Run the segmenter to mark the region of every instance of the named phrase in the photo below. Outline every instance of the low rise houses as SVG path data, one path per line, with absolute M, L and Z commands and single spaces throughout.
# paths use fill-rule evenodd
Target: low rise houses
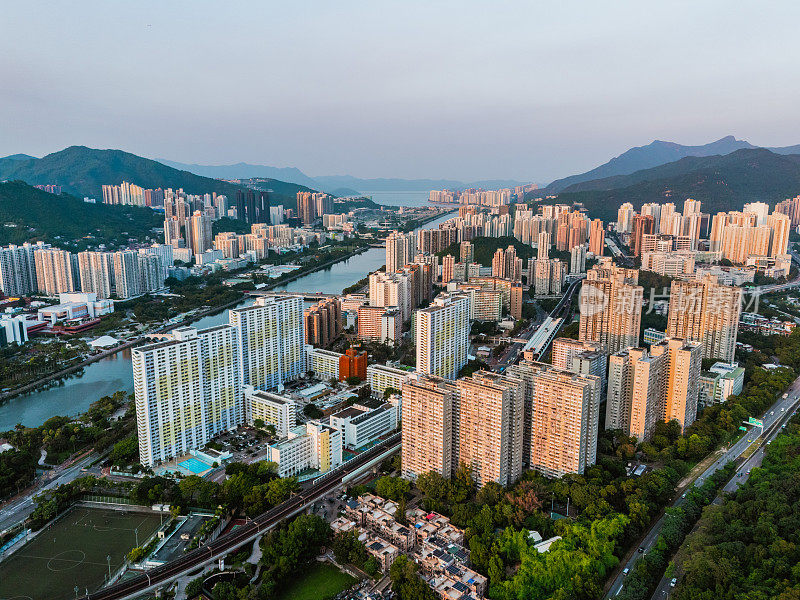
M 403 525 L 397 521 L 398 504 L 373 495 L 368 494 L 346 503 L 344 516 L 337 519 L 332 525 L 333 530 L 338 533 L 356 530 L 368 553 L 376 558 L 383 572 L 387 572 L 395 558 L 403 552 L 419 565 L 421 578 L 444 600 L 477 600 L 485 597 L 488 582 L 486 578 L 469 567 L 469 551 L 464 545 L 464 532 L 453 526 L 447 518 L 435 512 L 427 512 L 417 509 L 407 511 L 405 518 L 409 525 Z
M 410 380 L 413 372 L 402 369 L 385 365 L 377 364 L 367 366 L 367 382 L 369 383 L 373 397 L 383 398 L 385 390 L 390 388 L 401 392 L 404 383 Z
M 740 316 L 739 327 L 744 330 L 751 331 L 764 335 L 790 335 L 795 328 L 796 324 L 790 321 L 781 321 L 775 318 L 770 319 L 759 314 L 755 313 L 742 312 Z

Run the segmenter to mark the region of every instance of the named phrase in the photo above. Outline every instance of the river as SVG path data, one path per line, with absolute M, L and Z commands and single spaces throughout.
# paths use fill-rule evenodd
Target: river
M 91 403 L 103 396 L 121 390 L 133 392 L 131 350 L 127 349 L 90 365 L 84 368 L 83 374 L 70 377 L 61 385 L 45 390 L 17 396 L 0 405 L 0 432 L 12 429 L 18 422 L 30 427 L 38 426 L 54 415 L 74 416 L 85 412 Z M 370 272 L 379 268 L 385 263 L 385 250 L 381 248 L 370 248 L 366 252 L 335 264 L 328 268 L 314 272 L 277 288 L 275 291 L 337 293 L 363 278 Z M 203 328 L 228 323 L 228 309 L 215 315 L 205 317 L 193 323 L 194 327 Z M 431 221 L 420 228 L 433 228 L 453 215 L 448 214 Z M 239 306 L 252 305 L 253 299 L 246 299 Z

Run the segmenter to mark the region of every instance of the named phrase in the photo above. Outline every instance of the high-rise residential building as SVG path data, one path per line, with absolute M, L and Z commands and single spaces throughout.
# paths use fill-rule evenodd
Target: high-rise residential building
M 591 375 L 596 376 L 600 379 L 602 388 L 604 388 L 606 379 L 608 358 L 603 347 L 599 342 L 574 340 L 569 338 L 557 338 L 553 340 L 551 352 L 553 366 L 560 369 L 583 375 Z
M 651 356 L 665 356 L 663 384 L 663 393 L 664 399 L 662 417 L 663 421 L 677 420 L 683 432 L 693 423 L 697 414 L 698 401 L 703 349 L 701 344 L 672 337 L 668 337 L 660 342 L 651 346 Z
M 657 422 L 662 419 L 664 407 L 664 379 L 667 365 L 665 356 L 660 354 L 652 355 L 644 348 L 630 348 L 613 354 L 609 359 L 606 410 L 606 429 L 614 429 L 621 430 L 627 435 L 635 437 L 640 441 L 649 439 Z
M 214 248 L 223 252 L 223 256 L 226 258 L 238 258 L 241 253 L 239 246 L 239 235 L 234 232 L 223 232 L 218 234 L 214 239 Z
M 630 245 L 633 255 L 637 257 L 641 255 L 643 235 L 654 233 L 654 218 L 650 215 L 635 215 L 633 218 L 633 227 Z
M 81 289 L 84 292 L 95 293 L 98 299 L 109 299 L 115 291 L 114 278 L 114 268 L 113 253 L 85 251 L 78 253 L 78 260 Z
M 154 254 L 138 252 L 137 255 L 139 278 L 140 293 L 151 293 L 163 289 L 164 285 L 163 267 L 160 258 Z
M 601 385 L 600 378 L 592 375 L 582 375 L 559 369 L 544 363 L 522 361 L 517 365 L 510 365 L 505 374 L 523 381 L 526 414 L 523 437 L 523 452 L 530 467 L 550 477 L 559 477 L 568 473 L 581 473 L 596 462 L 597 434 Z
M 414 479 L 418 476 L 432 471 L 449 478 L 452 474 L 453 466 L 453 402 L 459 391 L 454 383 L 437 377 L 424 376 L 404 383 L 402 391 L 402 432 L 401 455 L 402 473 L 405 478 Z
M 683 213 L 684 217 L 690 214 L 699 214 L 701 209 L 701 201 L 695 200 L 688 197 L 684 202 Z
M 509 299 L 509 313 L 513 320 L 521 320 L 523 312 L 523 287 L 521 281 L 516 281 L 511 284 Z
M 587 279 L 583 282 L 579 300 L 580 308 L 579 339 L 583 341 L 594 341 L 602 343 L 607 352 L 613 353 L 626 348 L 638 345 L 643 297 L 643 288 L 637 285 L 638 279 L 638 271 L 634 269 L 624 269 L 612 264 L 611 259 L 602 259 L 597 265 L 588 271 Z
M 551 237 L 549 232 L 543 231 L 538 234 L 537 243 L 537 259 L 547 259 L 549 255 L 549 251 L 551 243 Z
M 279 225 L 283 223 L 284 219 L 284 205 L 278 205 L 276 206 L 269 206 L 269 220 L 270 224 L 275 225 Z
M 393 345 L 401 342 L 401 331 L 403 320 L 401 310 L 396 306 L 374 306 L 362 305 L 357 310 L 357 316 L 358 338 L 362 340 L 374 341 Z
M 570 274 L 580 274 L 586 272 L 586 246 L 581 244 L 573 247 L 570 251 Z
M 303 302 L 302 297 L 286 296 L 267 296 L 256 299 L 255 304 L 248 307 L 231 309 L 229 313 L 230 324 L 236 329 L 239 341 L 238 354 L 241 385 L 250 385 L 257 389 L 269 390 L 275 388 L 281 389 L 284 382 L 296 379 L 302 376 L 306 370 L 306 357 L 304 345 Z
M 661 206 L 660 215 L 660 223 L 658 229 L 659 233 L 667 235 L 673 235 L 673 227 L 674 217 L 676 213 L 674 203 L 666 203 Z
M 791 221 L 791 226 L 794 227 L 800 226 L 800 196 L 796 196 L 795 198 L 787 199 L 776 204 L 774 212 L 784 214 L 790 217 Z
M 562 288 L 566 272 L 566 264 L 557 259 L 529 259 L 528 264 L 528 276 L 529 284 L 532 288 L 535 296 L 543 296 L 555 294 L 559 294 Z
M 195 211 L 191 218 L 190 223 L 191 234 L 189 240 L 189 246 L 195 255 L 201 254 L 213 248 L 212 239 L 212 221 L 210 217 L 200 211 Z
M 769 256 L 773 257 L 787 253 L 788 249 L 789 236 L 791 229 L 791 220 L 789 216 L 775 212 L 767 217 L 766 216 L 765 222 L 767 226 L 771 228 L 772 232 L 772 243 L 771 241 Z
M 474 478 L 480 487 L 492 481 L 504 486 L 509 485 L 518 479 L 522 471 L 524 408 L 522 380 L 480 370 L 471 377 L 456 380 L 457 394 L 453 403 L 454 435 L 454 451 L 453 462 L 454 468 L 463 463 L 471 468 Z
M 392 273 L 396 271 L 407 264 L 411 263 L 416 253 L 417 240 L 413 232 L 406 233 L 394 231 L 386 238 L 386 273 Z
M 460 262 L 467 264 L 474 262 L 474 248 L 473 244 L 469 241 L 462 241 L 460 245 Z
M 73 258 L 70 252 L 57 249 L 37 249 L 34 253 L 35 268 L 38 290 L 46 296 L 56 296 L 61 293 L 79 291 L 79 276 L 77 272 L 77 268 L 73 268 Z
M 342 323 L 341 304 L 339 298 L 327 298 L 320 301 L 315 305 L 304 310 L 305 343 L 318 347 L 326 348 L 342 334 Z
M 123 299 L 129 298 L 140 295 L 142 291 L 141 281 L 139 268 L 138 253 L 133 251 L 118 251 L 113 254 L 113 259 L 115 290 L 117 297 Z
M 741 308 L 742 292 L 741 288 L 721 285 L 715 275 L 708 275 L 701 280 L 689 281 L 676 280 L 672 282 L 669 309 L 667 331 L 668 336 L 702 343 L 702 357 L 718 359 L 728 362 L 733 362 Z
M 203 330 L 187 327 L 178 328 L 171 333 L 173 339 L 137 348 L 132 351 L 134 386 L 140 461 L 144 466 L 151 466 L 202 447 L 214 436 L 223 431 L 233 429 L 245 421 L 236 351 L 236 331 L 231 326 L 223 325 Z
M 756 226 L 760 226 L 766 224 L 769 211 L 769 204 L 762 202 L 752 202 L 744 204 L 742 211 L 744 213 L 750 213 L 756 215 Z
M 455 279 L 455 257 L 447 253 L 442 259 L 442 283 L 445 284 Z
M 600 219 L 594 219 L 591 223 L 589 233 L 589 252 L 596 256 L 602 256 L 604 252 L 605 240 L 605 233 L 603 221 Z
M 466 365 L 469 346 L 470 315 L 470 303 L 468 295 L 456 293 L 438 295 L 429 307 L 416 311 L 416 366 L 417 372 L 455 380 L 462 367 Z
M 690 251 L 664 252 L 666 251 L 643 252 L 641 262 L 641 270 L 650 271 L 663 275 L 673 277 L 678 277 L 692 275 L 695 271 L 695 253 Z
M 635 212 L 632 204 L 626 202 L 619 207 L 616 228 L 617 232 L 622 233 L 632 233 L 633 219 Z
M 654 226 L 653 232 L 658 234 L 660 227 L 661 205 L 657 203 L 646 203 L 641 206 L 640 214 L 644 216 L 651 216 L 654 222 Z
M 37 291 L 38 285 L 35 258 L 34 254 L 36 250 L 50 248 L 43 242 L 32 244 L 27 242 L 20 246 L 12 245 L 0 248 L 0 291 L 7 296 L 28 296 Z
M 411 279 L 406 273 L 398 272 L 383 272 L 377 271 L 369 274 L 369 294 L 371 306 L 395 306 L 399 308 L 404 322 L 409 320 L 413 309 L 417 304 Z

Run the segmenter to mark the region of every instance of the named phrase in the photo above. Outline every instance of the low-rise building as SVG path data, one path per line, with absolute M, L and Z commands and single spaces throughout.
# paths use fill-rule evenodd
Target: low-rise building
M 287 437 L 268 447 L 267 459 L 278 464 L 278 474 L 281 478 L 297 475 L 308 469 L 314 469 L 324 473 L 342 464 L 342 438 L 338 430 L 326 424 L 315 421 L 309 421 L 290 430 Z
M 736 363 L 716 362 L 709 370 L 701 373 L 700 382 L 699 403 L 703 406 L 708 406 L 726 401 L 730 395 L 742 393 L 745 370 Z
M 356 404 L 334 414 L 330 418 L 331 426 L 335 428 L 341 433 L 343 442 L 346 447 L 352 449 L 360 448 L 376 440 L 397 428 L 398 415 L 397 408 L 390 403 L 386 403 L 378 407 L 371 409 L 365 406 Z
M 307 362 L 309 370 L 313 372 L 316 378 L 322 380 L 328 380 L 332 379 L 339 380 L 339 372 L 340 360 L 343 354 L 320 348 L 315 348 L 310 345 L 306 345 Z
M 244 386 L 246 419 L 248 424 L 254 425 L 256 420 L 262 420 L 265 425 L 273 425 L 278 436 L 282 438 L 288 437 L 289 431 L 295 428 L 296 424 L 297 404 L 291 399 L 277 394 L 255 389 L 251 386 Z
M 383 398 L 385 390 L 390 388 L 398 391 L 402 391 L 403 384 L 411 378 L 412 373 L 402 369 L 379 364 L 367 365 L 367 381 L 370 385 L 372 396 L 378 398 Z

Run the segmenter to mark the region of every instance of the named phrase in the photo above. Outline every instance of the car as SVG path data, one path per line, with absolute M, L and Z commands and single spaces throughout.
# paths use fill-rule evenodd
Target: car
M 629 573 L 630 569 L 627 567 L 626 566 L 623 570 L 623 575 L 627 575 Z
M 783 406 L 781 409 L 781 412 L 785 412 L 785 408 Z
M 685 493 L 683 493 L 681 497 L 683 499 L 685 499 L 687 494 Z
M 770 412 L 770 415 L 774 415 L 774 410 Z
M 743 475 L 742 473 L 738 473 L 737 476 L 738 477 L 742 477 Z
M 638 553 L 642 553 L 644 552 L 644 548 L 640 546 L 638 549 Z
M 748 442 L 751 443 L 753 442 L 753 439 L 748 439 Z
M 675 587 L 677 583 L 677 578 L 672 578 L 670 582 L 670 587 Z
M 750 471 L 748 470 L 746 473 L 746 475 L 750 476 L 748 475 L 750 475 Z

